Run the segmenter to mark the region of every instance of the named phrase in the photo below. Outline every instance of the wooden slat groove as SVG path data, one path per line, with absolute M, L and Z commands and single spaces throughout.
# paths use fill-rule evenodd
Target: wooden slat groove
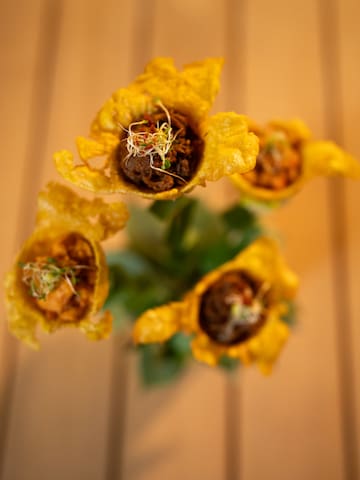
M 61 2 L 56 1 L 52 2 L 44 2 L 42 17 L 42 24 L 43 28 L 39 36 L 38 53 L 34 75 L 33 92 L 31 96 L 31 103 L 25 163 L 22 178 L 22 190 L 16 239 L 22 242 L 32 229 L 36 207 L 34 203 L 29 203 L 29 199 L 34 199 L 40 187 L 39 181 L 44 161 L 45 146 L 48 129 L 50 110 L 50 101 L 55 75 L 56 54 L 58 49 L 61 14 L 60 16 Z M 2 415 L 0 419 L 0 479 L 2 476 L 6 451 L 6 440 L 11 416 L 12 402 L 14 394 L 19 348 L 19 343 L 6 336 L 3 340 L 2 361 L 5 365 L 4 385 L 0 408 Z
M 127 355 L 124 351 L 123 341 L 120 334 L 115 334 L 112 345 L 113 349 L 112 353 L 111 364 L 112 372 L 111 372 L 110 395 L 109 400 L 108 439 L 105 480 L 123 480 L 123 474 L 122 469 L 124 453 L 125 431 L 126 426 L 127 402 L 128 377 L 130 366 Z
M 237 109 L 238 113 L 244 113 L 246 106 L 246 64 L 247 36 L 246 32 L 247 28 L 247 22 L 246 22 L 248 10 L 247 0 L 227 0 L 226 15 L 226 42 L 225 46 L 226 52 L 225 64 L 224 68 L 226 79 L 223 88 L 225 92 L 225 100 L 226 108 L 233 110 Z
M 332 256 L 333 282 L 335 313 L 337 332 L 337 346 L 342 424 L 342 430 L 344 454 L 344 479 L 349 480 L 357 480 L 360 475 L 357 462 L 358 446 L 356 423 L 356 414 L 354 356 L 352 345 L 352 318 L 350 304 L 349 262 L 347 244 L 345 183 L 343 179 L 329 180 L 328 191 L 328 199 Z M 344 137 L 342 115 L 342 107 L 343 103 L 340 71 L 341 65 L 339 41 L 338 8 L 337 0 L 319 0 L 319 17 L 320 21 L 319 30 L 321 41 L 323 90 L 324 94 L 324 122 L 327 136 L 342 146 L 344 142 Z
M 225 108 L 231 110 L 235 109 L 239 113 L 244 113 L 246 106 L 246 64 L 245 60 L 246 44 L 246 25 L 247 4 L 246 0 L 227 0 L 226 9 L 226 25 L 225 29 L 226 33 L 225 47 L 226 51 L 225 76 L 225 83 L 224 88 L 225 92 Z M 224 420 L 225 424 L 225 474 L 224 476 L 226 480 L 240 480 L 241 476 L 241 409 L 242 405 L 241 398 L 241 374 L 239 371 L 231 373 L 225 384 L 225 416 Z
M 241 464 L 241 444 L 240 440 L 241 410 L 241 374 L 237 371 L 228 375 L 227 381 L 225 385 L 225 474 L 224 476 L 225 480 L 240 480 Z
M 156 2 L 150 2 L 146 0 L 134 0 L 133 38 L 132 40 L 133 44 L 132 49 L 133 53 L 132 58 L 132 64 L 130 68 L 134 77 L 142 72 L 146 63 L 151 60 L 153 45 L 155 22 L 155 17 L 158 6 Z

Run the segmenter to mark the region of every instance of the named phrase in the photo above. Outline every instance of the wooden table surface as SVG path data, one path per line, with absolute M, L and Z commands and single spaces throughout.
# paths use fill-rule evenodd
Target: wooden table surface
M 356 480 L 360 479 L 360 328 L 358 287 L 360 278 L 360 185 L 350 180 L 315 179 L 289 203 L 265 220 L 280 235 L 287 260 L 301 277 L 299 322 L 272 376 L 264 379 L 256 369 L 247 369 L 232 378 L 197 364 L 174 386 L 144 391 L 136 374 L 135 358 L 121 351 L 118 337 L 97 344 L 89 343 L 76 331 L 66 329 L 52 336 L 44 336 L 40 353 L 30 351 L 7 333 L 4 308 L 1 303 L 0 348 L 0 480 L 305 480 Z M 0 124 L 1 139 L 1 277 L 9 269 L 16 251 L 33 228 L 37 193 L 49 179 L 59 179 L 52 162 L 52 151 L 72 147 L 76 135 L 86 134 L 90 120 L 103 101 L 118 87 L 127 85 L 153 56 L 173 56 L 178 66 L 210 56 L 222 56 L 226 59 L 220 92 L 213 111 L 236 110 L 262 122 L 273 117 L 300 117 L 310 126 L 315 137 L 333 139 L 360 159 L 360 2 L 356 0 L 74 0 L 0 0 L 1 105 Z M 225 203 L 231 187 L 225 181 L 194 192 L 211 203 Z

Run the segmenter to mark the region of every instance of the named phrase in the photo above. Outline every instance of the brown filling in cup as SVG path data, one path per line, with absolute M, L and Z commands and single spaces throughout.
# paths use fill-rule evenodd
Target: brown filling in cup
M 46 255 L 38 255 L 19 266 L 22 270 L 22 280 L 28 287 L 28 293 L 37 308 L 43 312 L 48 321 L 72 322 L 77 321 L 84 317 L 92 302 L 96 279 L 96 267 L 95 256 L 91 245 L 80 233 L 70 233 L 53 241 L 45 251 Z
M 145 114 L 142 119 L 131 124 L 122 138 L 116 153 L 116 159 L 119 173 L 125 181 L 135 185 L 143 191 L 156 193 L 169 190 L 173 188 L 181 188 L 192 179 L 198 168 L 203 152 L 203 141 L 195 131 L 188 116 L 159 104 L 159 108 L 153 114 Z
M 296 182 L 302 172 L 301 143 L 298 141 L 291 140 L 286 132 L 280 130 L 266 129 L 262 131 L 254 132 L 259 138 L 259 142 L 260 148 L 256 163 L 255 169 L 243 175 L 246 180 L 257 187 L 272 190 L 280 190 L 285 188 Z
M 202 297 L 200 307 L 200 327 L 211 339 L 220 344 L 227 345 L 233 345 L 245 341 L 256 334 L 266 321 L 267 291 L 266 285 L 256 281 L 247 274 L 241 271 L 231 271 L 224 274 L 206 290 Z

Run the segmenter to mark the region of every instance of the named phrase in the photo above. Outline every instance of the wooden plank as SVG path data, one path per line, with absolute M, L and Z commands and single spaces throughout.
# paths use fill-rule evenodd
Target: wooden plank
M 31 6 L 25 3 L 15 6 L 10 2 L 3 3 L 1 7 L 1 15 L 3 19 L 0 35 L 1 54 L 0 71 L 2 81 L 1 100 L 3 114 L 0 119 L 2 135 L 1 175 L 0 202 L 2 224 L 0 273 L 2 278 L 11 265 L 9 259 L 13 254 L 20 241 L 17 237 L 19 218 L 18 214 L 21 203 L 22 184 L 23 180 L 21 173 L 23 169 L 26 156 L 27 138 L 31 113 L 31 105 L 34 86 L 34 75 L 36 68 L 36 59 L 39 30 L 40 15 L 43 1 L 39 0 Z M 14 25 L 24 32 L 22 36 L 16 35 Z M 4 336 L 4 322 L 1 322 L 0 328 L 1 336 Z M 4 317 L 4 310 L 3 303 L 1 303 L 1 316 Z M 22 51 L 22 56 L 16 55 L 18 51 Z M 3 287 L 1 283 L 0 287 L 3 298 Z M 31 28 L 26 28 L 30 21 Z M 0 369 L 4 362 L 0 362 Z
M 359 455 L 360 441 L 360 320 L 359 316 L 360 308 L 360 302 L 358 291 L 360 264 L 360 229 L 360 214 L 358 206 L 360 201 L 360 191 L 358 182 L 349 180 L 344 182 L 344 198 L 345 204 L 344 221 L 346 228 L 344 235 L 345 243 L 339 253 L 347 262 L 346 268 L 348 274 L 347 283 L 342 287 L 348 289 L 346 293 L 349 300 L 348 311 L 350 325 L 349 334 L 352 366 L 347 378 L 352 384 L 349 392 L 354 396 L 350 400 L 351 409 L 349 413 L 350 431 L 350 452 L 349 479 L 356 479 L 360 474 L 360 459 Z M 360 95 L 358 87 L 360 79 L 360 65 L 355 59 L 359 58 L 360 52 L 360 36 L 358 26 L 360 15 L 360 7 L 359 2 L 352 0 L 336 1 L 335 17 L 339 31 L 338 44 L 340 87 L 339 123 L 342 128 L 341 133 L 345 148 L 360 160 L 360 141 L 356 125 L 359 117 L 360 103 Z M 340 329 L 342 323 L 345 319 L 339 317 Z
M 29 157 L 29 152 L 32 142 L 32 134 L 31 121 L 33 117 L 33 102 L 36 95 L 36 84 L 40 63 L 39 58 L 40 24 L 44 1 L 35 0 L 31 3 L 24 1 L 14 2 L 4 1 L 0 6 L 2 22 L 0 32 L 0 74 L 2 83 L 1 96 L 1 104 L 2 114 L 0 120 L 0 126 L 2 134 L 1 149 L 0 203 L 2 226 L 0 257 L 0 277 L 4 278 L 5 273 L 10 267 L 17 248 L 25 237 L 28 224 L 27 217 L 21 215 L 26 193 L 32 190 L 26 187 L 27 179 L 24 174 L 27 164 L 32 166 L 36 176 L 38 161 Z M 8 413 L 13 391 L 13 382 L 16 360 L 16 343 L 8 333 L 5 318 L 4 302 L 0 303 L 0 315 L 3 320 L 0 325 L 0 477 L 2 472 L 4 451 L 8 422 Z M 4 296 L 3 282 L 0 283 L 0 296 Z
M 267 224 L 280 233 L 286 257 L 289 263 L 299 274 L 301 281 L 299 300 L 299 321 L 272 377 L 264 379 L 255 371 L 245 370 L 243 385 L 243 408 L 240 421 L 242 452 L 242 478 L 293 479 L 316 478 L 341 479 L 344 471 L 339 394 L 339 382 L 336 346 L 335 303 L 332 286 L 332 266 L 327 189 L 327 181 L 317 179 L 310 184 L 292 201 L 267 219 Z M 292 2 L 277 0 L 270 3 L 256 0 L 247 4 L 246 112 L 257 121 L 265 121 L 273 117 L 287 118 L 298 116 L 308 123 L 317 138 L 323 138 L 324 127 L 318 22 L 316 4 L 310 1 Z
M 107 468 L 107 457 L 110 390 L 113 344 L 110 340 L 96 344 L 87 342 L 80 332 L 65 330 L 49 337 L 43 335 L 41 352 L 35 354 L 24 347 L 20 349 L 20 358 L 11 418 L 4 478 L 46 479 L 51 471 L 51 478 L 103 479 Z M 86 134 L 94 114 L 108 96 L 119 86 L 129 82 L 130 44 L 132 37 L 132 2 L 118 2 L 111 0 L 101 2 L 80 0 L 76 2 L 65 0 L 59 4 L 62 8 L 59 17 L 61 28 L 58 50 L 53 52 L 55 56 L 52 82 L 52 95 L 47 104 L 50 109 L 48 136 L 36 139 L 44 144 L 44 167 L 40 177 L 42 186 L 50 179 L 61 180 L 53 167 L 52 152 L 61 148 L 74 148 L 74 138 L 79 134 Z M 40 117 L 46 106 L 40 103 L 36 106 Z M 31 200 L 35 205 L 35 195 Z
M 125 443 L 123 479 L 190 478 L 190 475 L 197 475 L 201 478 L 219 479 L 224 478 L 224 410 L 224 377 L 222 372 L 214 371 L 202 366 L 195 365 L 179 380 L 171 386 L 146 389 L 142 386 L 137 374 L 136 359 L 133 359 L 127 406 L 127 434 Z
M 147 391 L 140 383 L 137 375 L 135 358 L 133 360 L 127 404 L 127 417 L 124 465 L 122 470 L 123 478 L 137 480 L 198 478 L 223 479 L 225 474 L 225 458 L 224 443 L 225 433 L 224 396 L 225 378 L 222 373 L 199 365 L 194 365 L 177 384 Z M 187 63 L 211 56 L 224 56 L 226 48 L 225 36 L 226 4 L 220 0 L 209 2 L 203 0 L 195 2 L 187 0 L 181 2 L 174 0 L 167 1 L 159 0 L 153 6 L 154 23 L 149 20 L 148 27 L 153 33 L 151 56 L 168 56 L 173 57 L 178 68 Z M 206 189 L 196 188 L 194 195 L 214 204 L 218 201 L 223 204 L 225 200 L 225 187 L 218 185 L 209 185 Z M 225 108 L 224 101 L 225 97 L 221 96 L 214 107 L 214 112 Z

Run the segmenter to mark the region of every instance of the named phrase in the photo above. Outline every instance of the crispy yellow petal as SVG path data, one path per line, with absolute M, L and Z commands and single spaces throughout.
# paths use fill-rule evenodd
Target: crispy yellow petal
M 123 131 L 123 129 L 128 127 L 130 123 L 141 118 L 145 112 L 150 112 L 154 104 L 153 98 L 147 92 L 143 92 L 138 88 L 131 86 L 128 88 L 122 88 L 116 91 L 108 101 L 103 106 L 98 113 L 91 127 L 91 136 L 100 142 L 105 143 L 106 139 L 105 134 L 110 134 L 118 138 Z
M 237 345 L 227 347 L 217 344 L 208 337 L 205 333 L 199 332 L 191 342 L 191 346 L 193 355 L 198 361 L 214 366 L 218 364 L 221 357 L 226 356 L 240 360 L 242 364 L 249 365 L 253 363 L 257 364 L 262 373 L 267 374 L 271 373 L 272 366 L 278 357 L 289 335 L 289 328 L 280 318 L 280 312 L 284 313 L 286 306 L 280 304 L 271 310 L 268 314 L 267 320 L 265 324 L 255 336 L 244 342 Z
M 128 88 L 122 88 L 115 92 L 100 110 L 92 126 L 91 133 L 96 139 L 106 131 L 118 136 L 123 128 L 127 128 L 131 122 L 140 118 L 146 112 L 150 112 L 154 107 L 154 101 L 160 99 L 167 107 L 171 107 L 189 115 L 195 120 L 199 121 L 206 116 L 211 106 L 219 87 L 219 79 L 222 63 L 222 59 L 209 59 L 191 64 L 185 67 L 184 71 L 179 71 L 175 68 L 173 60 L 169 58 L 156 58 L 147 65 L 144 73 L 138 76 Z
M 156 58 L 147 65 L 144 74 L 140 75 L 130 87 L 138 90 L 142 93 L 147 93 L 150 97 L 160 99 L 168 108 L 171 107 L 188 115 L 198 122 L 205 118 L 209 111 L 219 88 L 219 78 L 223 60 L 221 59 L 208 59 L 185 66 L 184 70 L 179 72 L 175 68 L 173 60 L 169 58 Z
M 13 334 L 33 348 L 38 348 L 36 333 L 37 326 L 41 325 L 43 330 L 50 333 L 65 326 L 77 327 L 84 331 L 89 338 L 96 339 L 103 338 L 107 336 L 111 327 L 111 318 L 107 312 L 99 321 L 94 321 L 93 317 L 103 305 L 108 295 L 108 272 L 105 255 L 100 245 L 99 241 L 107 238 L 124 226 L 128 216 L 127 210 L 123 204 L 107 204 L 100 199 L 88 200 L 79 197 L 65 186 L 53 182 L 48 184 L 46 189 L 39 194 L 38 205 L 37 223 L 34 231 L 24 244 L 11 270 L 6 277 L 5 283 L 9 328 Z M 61 237 L 71 233 L 76 233 L 83 237 L 90 243 L 94 257 L 94 262 L 97 268 L 90 305 L 81 321 L 69 321 L 51 320 L 47 319 L 30 296 L 28 292 L 28 288 L 22 281 L 22 269 L 20 265 L 28 262 L 39 256 L 48 256 L 51 250 L 51 245 Z
M 305 169 L 305 174 L 309 177 L 319 175 L 335 176 L 337 175 L 349 177 L 356 179 L 360 179 L 360 162 L 340 148 L 335 143 L 328 141 L 312 141 L 305 144 L 303 149 L 303 153 Z
M 289 329 L 287 325 L 279 319 L 278 314 L 275 309 L 270 312 L 266 323 L 257 336 L 249 340 L 248 348 L 252 358 L 257 364 L 262 372 L 265 374 L 271 373 L 271 369 L 273 364 L 277 359 L 281 351 L 289 336 Z
M 193 355 L 196 359 L 211 366 L 216 366 L 223 355 L 239 359 L 244 364 L 256 363 L 263 373 L 269 373 L 289 334 L 289 330 L 287 326 L 280 318 L 288 312 L 287 300 L 294 298 L 297 289 L 298 281 L 294 273 L 290 270 L 281 256 L 277 247 L 273 241 L 262 237 L 232 260 L 206 275 L 185 297 L 183 301 L 169 304 L 147 311 L 136 321 L 133 334 L 135 342 L 140 343 L 162 342 L 168 339 L 175 333 L 180 330 L 186 333 L 195 334 L 191 344 Z M 267 310 L 267 318 L 265 323 L 254 336 L 243 342 L 230 346 L 217 343 L 208 337 L 199 324 L 199 314 L 201 298 L 205 291 L 226 272 L 234 270 L 246 271 L 253 278 L 269 284 L 268 296 L 271 303 Z
M 218 181 L 221 177 L 231 175 L 235 172 L 245 173 L 254 167 L 258 150 L 258 139 L 253 133 L 249 133 L 245 117 L 231 112 L 229 113 L 220 113 L 211 117 L 200 125 L 200 134 L 205 142 L 204 154 L 198 170 L 193 178 L 181 188 L 174 188 L 170 190 L 154 193 L 143 192 L 135 185 L 122 179 L 117 172 L 115 164 L 110 157 L 110 169 L 93 169 L 87 165 L 74 166 L 73 155 L 67 151 L 57 152 L 54 156 L 57 169 L 66 179 L 79 186 L 100 193 L 113 193 L 117 192 L 128 193 L 137 193 L 144 197 L 159 200 L 174 199 L 200 185 L 204 186 L 207 181 Z M 93 148 L 97 148 L 97 143 Z
M 198 317 L 199 313 L 199 305 L 201 297 L 210 286 L 214 283 L 226 272 L 234 270 L 242 270 L 247 272 L 250 276 L 259 280 L 267 284 L 271 287 L 271 297 L 273 302 L 285 300 L 290 300 L 295 297 L 298 287 L 298 278 L 292 270 L 290 269 L 281 255 L 275 242 L 268 238 L 263 237 L 257 240 L 233 259 L 205 275 L 185 297 L 183 313 L 180 319 L 182 329 L 188 332 L 195 332 L 199 331 Z
M 286 199 L 290 198 L 299 191 L 300 191 L 306 181 L 305 175 L 301 175 L 297 181 L 285 188 L 279 190 L 275 190 L 258 187 L 253 185 L 241 175 L 236 174 L 231 176 L 231 179 L 236 187 L 242 192 L 244 201 L 255 202 L 259 202 L 260 206 L 262 202 L 266 203 L 270 207 L 276 207 L 282 204 Z
M 301 120 L 295 119 L 291 120 L 273 120 L 269 122 L 268 127 L 285 131 L 291 142 L 301 142 L 302 168 L 302 173 L 296 181 L 287 187 L 278 190 L 263 188 L 254 185 L 241 175 L 237 174 L 233 175 L 231 179 L 234 183 L 242 192 L 244 201 L 250 203 L 257 202 L 265 204 L 271 207 L 275 207 L 281 204 L 285 200 L 295 195 L 309 179 L 315 176 L 333 176 L 337 175 L 360 179 L 360 162 L 344 151 L 334 143 L 330 141 L 315 141 L 311 140 L 311 134 L 307 126 Z M 248 120 L 250 131 L 258 132 L 262 130 L 257 124 L 250 120 Z
M 188 303 L 191 305 L 189 318 L 197 316 L 197 306 L 198 298 L 216 281 L 227 271 L 236 270 L 242 270 L 247 272 L 253 277 L 271 285 L 272 297 L 277 300 L 280 299 L 291 299 L 295 296 L 298 286 L 298 278 L 288 266 L 281 255 L 275 242 L 268 238 L 263 237 L 258 239 L 247 248 L 241 252 L 232 260 L 224 264 L 204 277 L 188 295 Z M 194 325 L 193 321 L 190 325 Z
M 38 195 L 38 205 L 37 224 L 42 227 L 55 223 L 59 223 L 65 226 L 70 230 L 77 228 L 81 230 L 86 236 L 98 241 L 104 240 L 108 238 L 124 227 L 129 217 L 128 211 L 124 203 L 120 202 L 116 203 L 106 203 L 100 198 L 89 200 L 80 197 L 74 192 L 63 185 L 55 182 L 50 182 L 44 190 Z
M 211 341 L 207 335 L 200 333 L 192 340 L 191 345 L 192 352 L 195 359 L 210 366 L 215 366 L 218 362 L 223 353 L 224 349 Z
M 184 331 L 198 332 L 193 342 L 193 354 L 199 360 L 211 365 L 216 365 L 223 354 L 233 358 L 238 358 L 244 364 L 257 363 L 262 373 L 270 373 L 271 368 L 288 336 L 289 330 L 286 324 L 281 320 L 281 316 L 287 313 L 288 306 L 284 301 L 294 298 L 298 285 L 298 280 L 296 276 L 289 268 L 280 254 L 276 245 L 271 239 L 261 238 L 255 242 L 231 261 L 205 276 L 185 298 L 186 308 L 184 308 L 185 315 L 181 318 Z M 237 345 L 227 347 L 222 345 L 218 345 L 208 337 L 200 328 L 198 321 L 200 300 L 204 292 L 227 271 L 240 270 L 248 272 L 252 277 L 269 284 L 270 288 L 270 296 L 272 304 L 265 324 L 254 337 Z
M 155 78 L 158 81 L 175 82 L 179 85 L 184 84 L 189 89 L 196 93 L 202 99 L 207 102 L 210 108 L 220 87 L 219 79 L 223 63 L 223 59 L 219 58 L 209 58 L 202 61 L 194 62 L 185 66 L 183 71 L 179 71 L 175 68 L 173 59 L 160 57 L 149 62 L 145 69 L 145 73 L 141 75 L 135 80 L 134 85 L 141 88 L 145 92 L 152 92 L 156 97 L 157 91 L 155 90 L 151 91 L 151 85 Z
M 302 120 L 294 118 L 294 119 L 285 120 L 281 119 L 275 119 L 270 121 L 269 125 L 275 129 L 283 130 L 287 133 L 290 140 L 293 141 L 303 141 L 311 139 L 311 132 L 307 126 Z
M 204 132 L 205 144 L 204 159 L 194 180 L 200 184 L 204 184 L 206 180 L 213 181 L 218 181 L 221 177 L 234 174 L 235 172 L 244 173 L 254 168 L 257 154 L 258 154 L 258 139 L 253 133 L 249 133 L 246 118 L 229 111 L 228 113 L 219 113 L 209 118 L 206 124 L 203 128 Z
M 164 342 L 173 336 L 180 329 L 180 319 L 183 313 L 183 306 L 182 302 L 175 302 L 157 308 L 151 309 L 142 314 L 136 321 L 133 331 L 133 338 L 136 343 L 143 343 Z
M 108 270 L 104 253 L 99 243 L 90 237 L 86 237 L 93 250 L 97 272 L 91 304 L 84 318 L 79 322 L 65 322 L 48 320 L 37 307 L 28 293 L 28 288 L 22 281 L 22 270 L 20 266 L 39 255 L 47 255 L 50 245 L 58 238 L 69 233 L 78 233 L 84 237 L 83 229 L 74 227 L 69 231 L 68 227 L 55 219 L 53 223 L 47 226 L 37 228 L 24 244 L 11 270 L 6 277 L 5 281 L 6 301 L 10 330 L 13 334 L 33 348 L 38 348 L 38 342 L 36 338 L 36 329 L 38 324 L 42 325 L 43 330 L 50 333 L 65 326 L 81 327 L 92 324 L 91 317 L 98 312 L 107 298 L 109 286 L 108 279 Z
M 54 158 L 57 170 L 63 177 L 75 185 L 84 189 L 101 194 L 122 193 L 131 193 L 138 194 L 144 197 L 156 200 L 175 199 L 181 195 L 182 191 L 176 188 L 166 191 L 155 193 L 149 193 L 141 191 L 136 185 L 122 180 L 118 174 L 114 165 L 111 165 L 109 171 L 101 169 L 94 169 L 86 165 L 74 165 L 73 156 L 70 152 L 64 150 L 54 154 Z
M 260 279 L 269 284 L 276 299 L 290 299 L 294 298 L 298 288 L 298 278 L 294 273 L 287 265 L 280 253 L 278 247 L 275 242 L 268 238 L 263 237 L 254 242 L 234 259 L 233 265 L 248 272 L 255 278 Z
M 12 270 L 6 275 L 4 284 L 5 288 L 5 302 L 8 319 L 8 327 L 11 333 L 32 348 L 37 350 L 39 348 L 39 344 L 36 335 L 37 324 L 42 322 L 42 316 L 40 312 L 29 307 L 28 300 L 22 292 L 23 287 L 20 283 L 16 266 L 14 266 Z
M 297 181 L 285 188 L 278 190 L 268 189 L 255 186 L 241 175 L 240 171 L 231 176 L 231 181 L 242 191 L 244 203 L 248 200 L 252 203 L 258 201 L 260 210 L 263 202 L 271 208 L 279 206 L 284 200 L 296 194 L 302 187 L 306 180 L 304 175 L 301 175 Z M 286 120 L 276 119 L 269 122 L 269 126 L 286 132 L 291 141 L 304 142 L 309 139 L 311 135 L 310 131 L 304 122 L 299 119 L 294 119 Z M 251 119 L 247 119 L 249 130 L 255 133 L 263 129 Z
M 80 322 L 78 328 L 85 333 L 86 337 L 90 340 L 96 341 L 108 338 L 111 333 L 112 329 L 112 316 L 109 311 L 105 311 L 98 319 L 90 318 L 88 317 Z
M 180 74 L 180 75 L 200 97 L 207 101 L 210 109 L 220 88 L 220 76 L 223 64 L 223 58 L 207 58 L 206 60 L 194 62 L 185 66 L 184 70 Z
M 72 154 L 65 150 L 55 153 L 54 158 L 57 170 L 66 179 L 78 186 L 99 193 L 136 193 L 144 197 L 160 200 L 176 198 L 182 194 L 191 190 L 197 185 L 204 185 L 206 180 L 215 180 L 224 175 L 229 175 L 235 171 L 244 172 L 253 167 L 256 155 L 256 138 L 247 132 L 244 120 L 234 114 L 221 114 L 206 122 L 207 116 L 219 87 L 219 79 L 223 59 L 208 59 L 185 66 L 184 71 L 177 71 L 171 58 L 157 58 L 148 64 L 143 74 L 139 75 L 129 87 L 120 89 L 105 103 L 98 113 L 91 127 L 90 139 L 79 137 L 77 142 L 79 155 L 83 164 L 75 164 Z M 197 175 L 183 187 L 155 193 L 142 192 L 136 185 L 124 180 L 118 172 L 116 156 L 116 149 L 125 131 L 131 123 L 142 119 L 146 113 L 150 113 L 157 109 L 159 100 L 166 106 L 188 116 L 194 128 L 206 142 L 208 138 L 211 146 L 205 145 L 205 153 Z M 91 162 L 92 158 L 105 156 L 104 165 L 96 168 Z
M 218 364 L 221 357 L 225 355 L 232 358 L 240 360 L 242 364 L 249 365 L 253 363 L 257 364 L 262 373 L 267 374 L 271 373 L 272 366 L 278 357 L 289 335 L 289 327 L 280 319 L 279 312 L 286 309 L 285 305 L 279 305 L 271 310 L 268 314 L 267 320 L 265 324 L 255 336 L 244 342 L 237 345 L 226 347 L 227 346 L 218 345 L 210 339 L 206 334 L 199 332 L 192 341 L 191 345 L 194 358 L 213 367 Z
M 78 151 L 80 158 L 86 162 L 87 160 L 98 156 L 102 156 L 106 154 L 110 154 L 117 146 L 119 143 L 119 137 L 116 136 L 110 133 L 104 133 L 101 137 L 101 141 L 89 139 L 82 137 L 77 137 L 77 145 Z
M 120 190 L 117 177 L 114 178 L 108 175 L 104 169 L 89 168 L 88 164 L 76 165 L 74 163 L 74 158 L 72 153 L 66 150 L 62 150 L 54 154 L 55 165 L 59 173 L 67 180 L 79 187 L 98 193 L 114 193 L 122 191 Z

